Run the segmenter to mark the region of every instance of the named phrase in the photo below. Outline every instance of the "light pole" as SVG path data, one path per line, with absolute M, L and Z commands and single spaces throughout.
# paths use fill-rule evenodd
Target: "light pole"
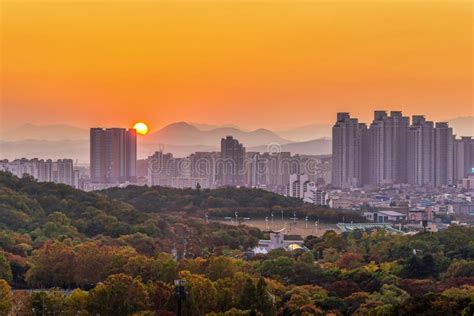
M 293 218 L 291 218 L 293 221 L 293 225 L 296 225 L 296 219 L 297 221 L 296 213 L 294 210 Z
M 186 293 L 185 286 L 186 280 L 182 279 L 179 279 L 174 281 L 175 287 L 175 296 L 177 300 L 177 316 L 182 316 L 182 301 L 186 300 Z

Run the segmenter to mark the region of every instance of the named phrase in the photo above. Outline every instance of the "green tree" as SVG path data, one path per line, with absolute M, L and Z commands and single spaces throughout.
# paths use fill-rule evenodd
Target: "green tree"
M 251 278 L 248 278 L 245 282 L 244 287 L 239 299 L 239 308 L 245 310 L 255 310 L 256 308 L 256 298 L 257 300 L 256 294 L 257 296 L 256 288 Z
M 12 303 L 13 297 L 10 286 L 9 286 L 8 282 L 2 279 L 0 279 L 0 314 L 4 315 L 8 315 L 12 307 Z
M 124 274 L 110 275 L 103 283 L 96 286 L 89 294 L 89 302 L 88 311 L 94 314 L 123 316 L 121 315 L 127 315 L 146 309 L 148 301 L 148 294 L 143 284 L 138 280 Z
M 202 275 L 193 274 L 188 271 L 180 271 L 179 277 L 186 280 L 186 289 L 188 294 L 186 304 L 191 314 L 195 314 L 199 315 L 204 314 L 211 312 L 216 308 L 217 304 L 217 292 L 215 284 L 209 279 Z
M 70 315 L 88 315 L 87 308 L 89 302 L 89 299 L 88 292 L 84 291 L 80 289 L 76 289 L 66 298 L 65 302 L 67 313 Z
M 462 260 L 454 260 L 450 265 L 446 271 L 443 277 L 445 279 L 449 279 L 457 277 L 474 277 L 474 261 L 472 260 L 466 260 L 460 259 Z
M 211 280 L 215 281 L 221 278 L 232 277 L 237 270 L 235 264 L 235 260 L 222 256 L 217 257 L 210 258 L 209 264 L 206 270 L 206 274 Z
M 57 289 L 54 289 L 47 292 L 46 301 L 46 307 L 48 314 L 55 315 L 60 315 L 64 313 L 65 313 L 66 309 L 65 302 L 65 296 L 61 291 Z
M 149 298 L 152 304 L 155 311 L 159 311 L 166 310 L 170 309 L 173 296 L 174 292 L 174 288 L 169 284 L 159 281 L 157 282 L 148 284 L 148 288 Z
M 369 296 L 369 300 L 374 301 L 380 301 L 385 304 L 389 304 L 393 306 L 399 306 L 409 299 L 410 295 L 406 292 L 393 285 L 384 284 L 379 292 L 375 292 Z
M 13 278 L 13 276 L 10 264 L 6 257 L 5 257 L 4 253 L 0 252 L 0 279 L 3 279 L 9 282 L 11 282 Z
M 47 309 L 47 305 L 48 293 L 44 291 L 33 291 L 31 295 L 31 305 L 33 313 L 34 314 L 46 314 L 48 310 Z
M 273 302 L 274 302 L 274 298 L 272 294 L 268 291 L 264 278 L 260 278 L 258 282 L 257 283 L 255 291 L 256 303 L 256 309 L 265 316 L 270 316 L 275 314 L 275 310 Z

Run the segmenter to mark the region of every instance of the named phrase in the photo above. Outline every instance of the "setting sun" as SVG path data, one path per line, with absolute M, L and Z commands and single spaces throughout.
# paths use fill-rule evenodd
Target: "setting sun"
M 138 122 L 133 126 L 133 130 L 134 128 L 138 134 L 145 135 L 148 133 L 148 127 L 145 123 L 141 122 Z

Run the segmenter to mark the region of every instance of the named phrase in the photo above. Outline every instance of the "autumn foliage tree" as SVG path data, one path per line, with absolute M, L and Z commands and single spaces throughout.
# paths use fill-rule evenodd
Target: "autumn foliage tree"
M 0 279 L 0 314 L 7 315 L 10 311 L 12 309 L 13 297 L 10 286 L 9 285 L 6 280 Z
M 128 275 L 122 274 L 110 275 L 103 283 L 96 286 L 89 294 L 89 302 L 88 311 L 94 314 L 109 315 L 115 315 L 119 316 L 132 314 L 139 311 L 146 310 L 148 302 L 148 294 L 146 289 L 142 282 L 138 279 L 134 279 Z

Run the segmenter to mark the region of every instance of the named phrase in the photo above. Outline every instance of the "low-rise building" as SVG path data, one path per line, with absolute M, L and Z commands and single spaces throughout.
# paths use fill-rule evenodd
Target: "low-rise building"
M 395 211 L 389 211 L 385 210 L 383 211 L 365 212 L 364 215 L 367 219 L 373 222 L 378 223 L 399 223 L 405 221 L 407 217 L 406 215 Z
M 266 232 L 270 234 L 270 239 L 266 240 L 259 240 L 258 246 L 253 249 L 254 254 L 266 254 L 271 250 L 284 248 L 286 250 L 291 251 L 299 249 L 304 249 L 304 241 L 300 239 L 298 240 L 287 240 L 283 237 L 285 236 L 284 231 L 286 230 L 286 226 L 278 231 L 271 230 Z

